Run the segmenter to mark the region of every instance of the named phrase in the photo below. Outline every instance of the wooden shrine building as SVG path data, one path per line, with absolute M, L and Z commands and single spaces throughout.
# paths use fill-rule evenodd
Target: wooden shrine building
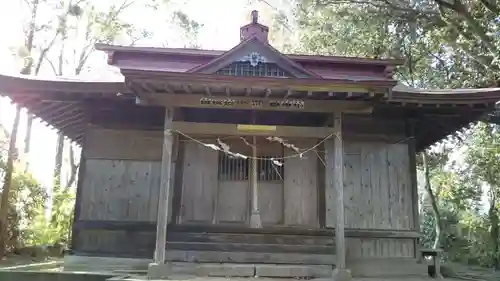
M 426 268 L 417 263 L 420 238 L 415 153 L 492 111 L 500 96 L 500 89 L 421 90 L 401 86 L 393 77 L 393 69 L 402 63 L 394 60 L 302 55 L 285 55 L 270 46 L 267 39 L 268 28 L 257 21 L 257 13 L 253 12 L 252 22 L 241 28 L 241 42 L 229 51 L 96 45 L 97 49 L 107 53 L 109 64 L 119 68 L 125 79 L 121 82 L 104 82 L 61 79 L 47 80 L 26 76 L 0 76 L 0 92 L 22 106 L 81 146 L 82 152 L 76 199 L 71 252 L 67 259 L 67 266 L 98 266 L 115 262 L 130 267 L 149 265 L 150 277 L 167 277 L 179 271 L 204 275 L 282 277 L 340 276 L 349 270 L 353 276 L 426 274 Z

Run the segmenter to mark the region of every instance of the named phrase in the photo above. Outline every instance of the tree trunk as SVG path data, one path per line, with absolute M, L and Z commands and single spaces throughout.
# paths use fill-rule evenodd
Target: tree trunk
M 26 132 L 24 142 L 24 149 L 23 154 L 26 159 L 25 160 L 25 173 L 28 172 L 29 168 L 29 156 L 31 143 L 32 127 L 34 117 L 33 114 L 29 113 L 27 115 L 27 119 Z
M 11 133 L 10 137 L 8 155 L 7 160 L 4 181 L 2 191 L 2 195 L 0 209 L 0 258 L 4 257 L 6 253 L 6 244 L 8 225 L 7 221 L 9 208 L 10 204 L 9 203 L 10 193 L 14 167 L 14 162 L 17 156 L 16 149 L 16 143 L 21 111 L 21 107 L 18 105 L 16 105 L 16 111 Z
M 490 200 L 490 205 L 488 215 L 491 225 L 490 231 L 491 249 L 494 253 L 492 262 L 495 269 L 500 269 L 500 256 L 499 249 L 500 251 L 499 238 L 500 232 L 499 225 L 500 221 L 497 207 L 496 206 L 497 202 L 496 197 L 493 193 Z
M 59 132 L 57 142 L 55 159 L 55 163 L 53 175 L 54 179 L 54 185 L 58 187 L 62 186 L 61 185 L 61 176 L 62 166 L 63 156 L 64 142 L 64 138 L 63 134 Z
M 66 188 L 69 189 L 74 183 L 75 182 L 77 173 L 79 168 L 79 164 L 76 163 L 75 158 L 74 148 L 72 144 L 70 142 L 69 147 L 69 151 L 70 171 L 70 176 L 66 184 Z
M 436 235 L 433 247 L 435 249 L 439 248 L 441 245 L 442 231 L 443 227 L 440 213 L 437 200 L 433 192 L 430 181 L 430 174 L 427 157 L 427 153 L 425 150 L 422 154 L 422 162 L 424 174 L 425 184 L 425 189 L 428 195 L 431 205 L 435 221 L 435 231 Z
M 39 0 L 33 0 L 31 3 L 32 10 L 31 11 L 31 20 L 30 20 L 28 32 L 26 36 L 25 45 L 29 58 L 27 64 L 26 62 L 20 74 L 28 75 L 32 74 L 34 61 L 33 62 L 32 53 L 33 45 L 36 29 L 36 22 L 38 10 Z M 27 172 L 29 167 L 29 163 L 28 158 L 30 150 L 32 125 L 34 117 L 32 113 L 27 113 L 27 121 L 26 132 L 24 142 L 24 150 L 25 164 L 25 172 Z

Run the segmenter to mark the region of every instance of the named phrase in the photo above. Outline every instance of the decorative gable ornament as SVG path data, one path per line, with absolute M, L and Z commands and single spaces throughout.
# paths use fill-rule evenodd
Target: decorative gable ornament
M 267 59 L 263 56 L 257 52 L 253 52 L 239 59 L 239 61 L 248 62 L 249 62 L 251 66 L 255 67 L 256 66 L 260 63 L 264 63 L 267 62 Z

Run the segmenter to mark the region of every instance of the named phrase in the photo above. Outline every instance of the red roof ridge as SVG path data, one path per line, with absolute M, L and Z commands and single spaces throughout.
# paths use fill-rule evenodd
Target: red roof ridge
M 214 57 L 219 56 L 229 51 L 230 50 L 218 50 L 187 48 L 159 47 L 154 47 L 150 46 L 146 47 L 132 46 L 114 45 L 98 43 L 94 46 L 98 50 L 108 52 L 126 52 L 171 55 L 202 56 L 209 56 Z M 290 59 L 299 62 L 309 62 L 342 63 L 365 64 L 392 65 L 396 66 L 404 64 L 404 61 L 399 59 L 380 59 L 357 57 L 343 56 L 323 55 L 301 54 L 290 54 L 282 53 L 282 55 L 286 56 Z

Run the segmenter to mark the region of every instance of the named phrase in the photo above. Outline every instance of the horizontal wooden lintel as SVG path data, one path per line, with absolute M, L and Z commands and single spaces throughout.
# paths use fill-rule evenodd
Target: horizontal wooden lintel
M 386 229 L 382 230 L 368 229 L 345 229 L 345 236 L 349 238 L 403 238 L 414 239 L 422 237 L 419 232 L 411 230 L 392 230 Z
M 197 134 L 198 135 L 238 135 L 242 136 L 247 135 L 265 136 L 288 137 L 315 138 L 324 138 L 336 132 L 335 129 L 328 127 L 313 127 L 291 126 L 270 126 L 265 129 L 259 130 L 259 126 L 252 130 L 248 125 L 244 128 L 240 127 L 236 124 L 208 123 L 185 122 L 179 121 L 174 121 L 172 129 L 184 134 L 191 135 Z
M 253 229 L 246 227 L 205 226 L 199 225 L 194 226 L 180 225 L 170 225 L 168 231 L 183 232 L 193 232 L 222 233 L 231 233 L 242 234 L 257 233 L 273 235 L 276 234 L 286 234 L 316 236 L 334 236 L 334 228 L 320 229 L 304 229 L 296 227 L 279 227 L 273 228 Z M 80 220 L 74 223 L 77 230 L 83 230 L 123 231 L 140 232 L 149 232 L 156 231 L 156 222 L 136 221 L 121 221 L 87 220 Z M 359 229 L 347 228 L 344 235 L 348 238 L 355 238 L 406 239 L 417 239 L 421 237 L 421 233 L 415 230 L 365 229 Z
M 321 100 L 272 98 L 261 98 L 240 96 L 220 97 L 221 96 L 213 97 L 195 94 L 178 94 L 157 93 L 153 94 L 144 94 L 136 101 L 140 105 L 153 105 L 169 107 L 211 108 L 229 109 L 264 110 L 287 111 L 310 112 L 320 112 L 331 113 L 337 111 L 341 111 L 345 113 L 360 114 L 372 114 L 373 107 L 370 102 L 357 101 L 335 100 Z

